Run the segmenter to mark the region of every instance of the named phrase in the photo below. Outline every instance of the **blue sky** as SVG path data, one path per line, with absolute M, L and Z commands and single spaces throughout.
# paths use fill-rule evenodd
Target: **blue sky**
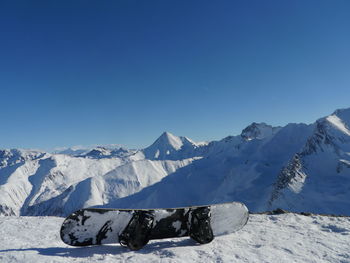
M 149 145 L 164 131 L 189 137 L 197 141 L 220 139 L 228 135 L 239 134 L 242 129 L 253 121 L 264 122 L 274 125 L 284 125 L 290 122 L 313 122 L 318 118 L 331 113 L 338 108 L 350 107 L 350 1 L 343 0 L 331 1 L 312 0 L 240 1 L 171 0 L 145 1 L 122 0 L 118 1 L 0 1 L 0 91 L 1 111 L 0 148 L 34 148 L 51 149 L 57 146 L 64 146 L 117 143 L 130 147 L 143 147 Z

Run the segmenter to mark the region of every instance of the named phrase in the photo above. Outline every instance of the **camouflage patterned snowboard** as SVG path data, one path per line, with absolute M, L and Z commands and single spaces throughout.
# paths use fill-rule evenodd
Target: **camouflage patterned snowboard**
M 77 246 L 84 246 L 117 243 L 119 242 L 119 234 L 125 229 L 133 215 L 135 209 L 114 209 L 92 208 L 87 208 L 76 211 L 66 218 L 62 225 L 60 233 L 62 241 L 68 245 Z M 150 236 L 150 239 L 159 239 L 181 237 L 188 236 L 189 211 L 200 206 L 194 207 L 173 208 L 163 209 L 137 209 L 145 211 L 152 211 L 155 216 Z M 247 207 L 244 204 L 236 202 L 227 203 L 204 206 L 210 208 L 211 218 L 211 225 L 214 236 L 218 236 L 232 233 L 240 229 L 247 223 L 249 215 Z

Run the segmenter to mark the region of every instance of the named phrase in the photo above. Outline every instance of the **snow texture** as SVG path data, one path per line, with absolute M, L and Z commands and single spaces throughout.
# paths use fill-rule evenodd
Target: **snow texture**
M 221 262 L 282 263 L 286 262 L 321 263 L 325 262 L 340 263 L 350 262 L 349 244 L 350 240 L 350 217 L 305 216 L 294 214 L 283 214 L 281 215 L 251 215 L 249 222 L 244 228 L 232 234 L 218 237 L 211 243 L 204 245 L 199 245 L 189 238 L 182 238 L 158 240 L 153 240 L 141 250 L 134 252 L 115 244 L 109 245 L 85 247 L 79 248 L 67 246 L 60 240 L 59 230 L 64 218 L 54 217 L 0 217 L 0 262 L 24 262 L 28 263 L 47 262 L 124 262 L 132 263 L 141 262 Z

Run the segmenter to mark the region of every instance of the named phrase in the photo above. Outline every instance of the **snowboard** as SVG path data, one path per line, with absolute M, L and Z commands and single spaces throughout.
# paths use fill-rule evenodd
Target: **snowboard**
M 139 210 L 146 211 L 153 211 L 155 218 L 150 235 L 150 240 L 158 239 L 182 237 L 189 236 L 188 225 L 190 214 L 190 210 L 201 207 L 209 207 L 211 215 L 211 226 L 215 237 L 232 233 L 240 229 L 247 223 L 249 215 L 248 209 L 243 203 L 236 202 L 225 203 L 212 205 L 172 208 L 150 209 L 118 209 L 96 208 L 88 208 L 79 210 L 73 213 L 66 218 L 63 223 L 60 231 L 60 235 L 63 242 L 72 246 L 85 246 L 107 244 L 119 242 L 119 235 L 125 228 L 128 224 L 134 212 Z

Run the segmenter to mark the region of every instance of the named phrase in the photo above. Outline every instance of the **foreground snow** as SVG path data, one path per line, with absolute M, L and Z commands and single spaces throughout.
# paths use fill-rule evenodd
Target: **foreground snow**
M 59 229 L 64 218 L 52 217 L 0 217 L 0 262 L 319 262 L 350 262 L 349 244 L 350 240 L 350 218 L 344 217 L 305 216 L 292 214 L 285 214 L 281 215 L 252 215 L 247 225 L 241 230 L 233 234 L 217 238 L 211 243 L 207 245 L 198 245 L 188 238 L 158 240 L 152 241 L 143 249 L 137 252 L 130 251 L 117 245 L 110 245 L 81 248 L 70 247 L 61 242 L 59 235 Z

